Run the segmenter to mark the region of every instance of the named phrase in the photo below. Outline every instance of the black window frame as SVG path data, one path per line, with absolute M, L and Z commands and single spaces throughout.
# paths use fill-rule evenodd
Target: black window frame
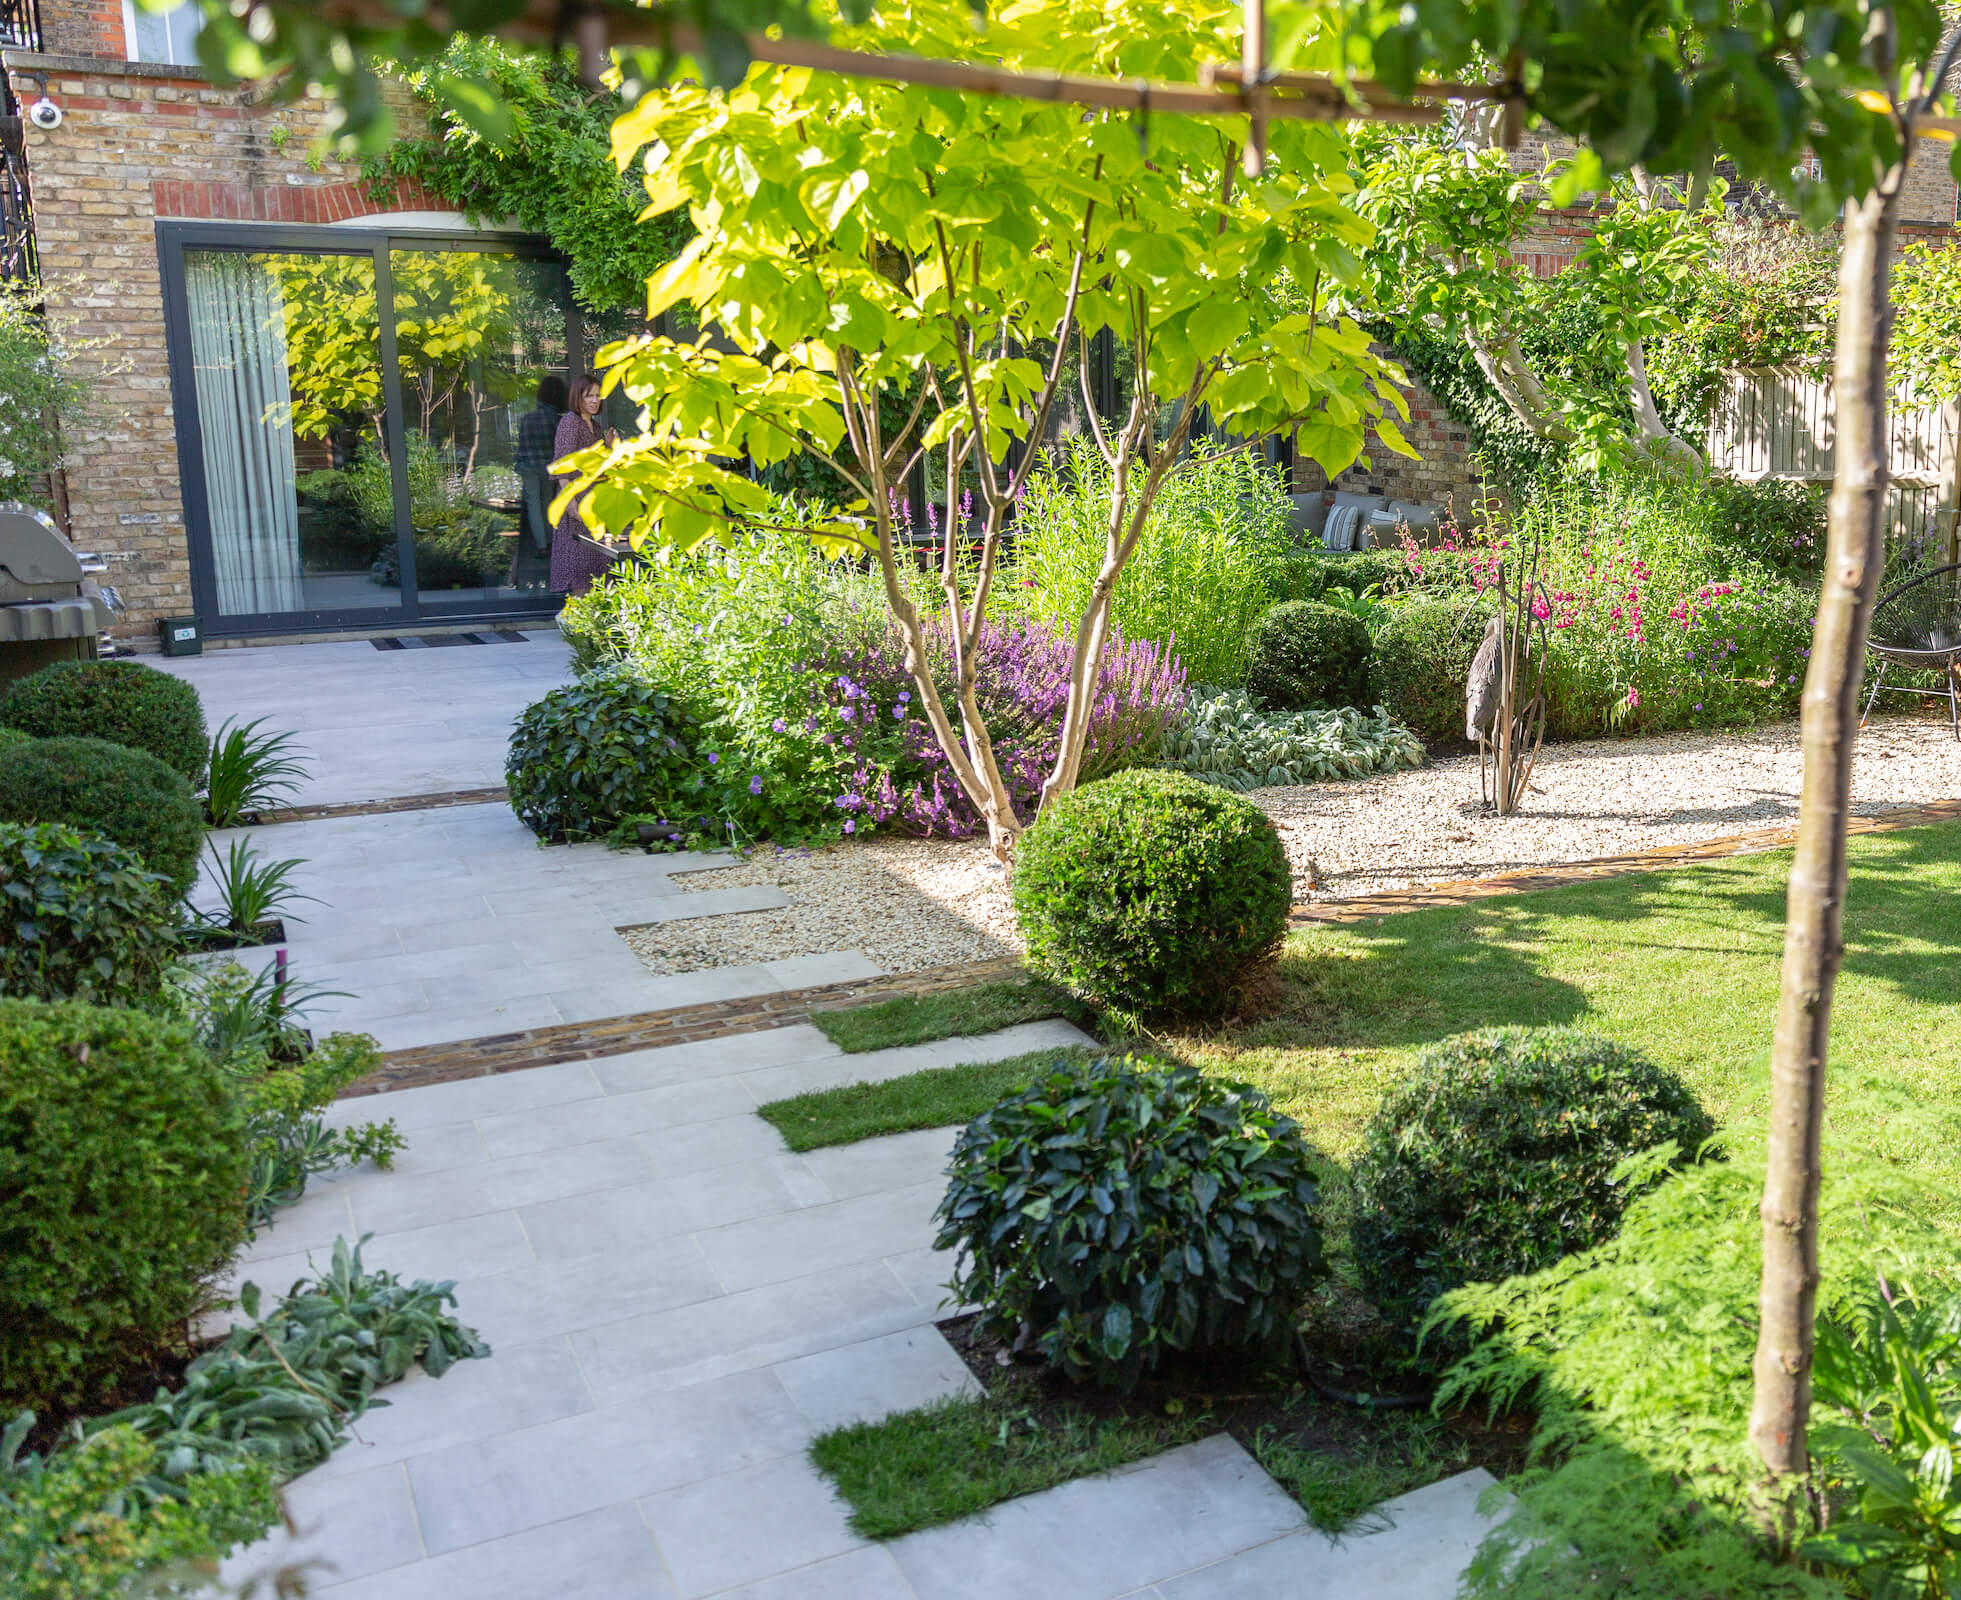
M 384 215 L 375 227 L 158 219 L 156 227 L 181 500 L 193 604 L 208 636 L 227 637 L 412 629 L 422 624 L 495 623 L 556 616 L 565 596 L 553 593 L 497 601 L 424 599 L 416 579 L 406 472 L 406 419 L 397 354 L 391 259 L 394 250 L 488 252 L 564 264 L 564 258 L 536 235 L 487 230 L 389 226 Z M 196 395 L 184 266 L 185 249 L 372 257 L 375 270 L 387 448 L 393 471 L 400 583 L 394 606 L 225 615 L 220 612 Z M 585 371 L 584 318 L 570 291 L 568 278 L 563 294 L 568 370 Z

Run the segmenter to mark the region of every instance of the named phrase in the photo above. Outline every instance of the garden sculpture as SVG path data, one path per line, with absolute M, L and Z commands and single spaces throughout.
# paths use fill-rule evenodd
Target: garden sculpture
M 1868 649 L 1882 663 L 1860 725 L 1868 721 L 1891 666 L 1897 664 L 1910 671 L 1938 671 L 1944 674 L 1952 728 L 1957 739 L 1961 739 L 1961 564 L 1951 564 L 1918 574 L 1885 593 L 1876 604 L 1869 632 Z M 1894 688 L 1887 692 L 1922 695 L 1931 691 L 1913 688 Z
M 1499 606 L 1490 621 L 1467 682 L 1466 729 L 1479 745 L 1481 801 L 1494 805 L 1500 815 L 1515 814 L 1525 794 L 1546 726 L 1547 703 L 1544 691 L 1548 645 L 1545 621 L 1552 608 L 1538 577 L 1538 549 L 1535 541 L 1516 552 L 1511 562 L 1497 562 L 1493 589 Z

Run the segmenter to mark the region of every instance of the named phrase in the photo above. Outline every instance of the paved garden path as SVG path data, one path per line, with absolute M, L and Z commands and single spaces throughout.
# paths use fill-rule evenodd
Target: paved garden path
M 336 1236 L 369 1233 L 368 1264 L 458 1282 L 459 1314 L 493 1344 L 494 1356 L 399 1385 L 334 1458 L 288 1490 L 298 1548 L 283 1538 L 233 1561 L 242 1572 L 278 1553 L 320 1557 L 319 1593 L 334 1600 L 466 1596 L 472 1600 L 740 1596 L 756 1600 L 1100 1600 L 1151 1594 L 1170 1600 L 1444 1600 L 1479 1536 L 1480 1472 L 1431 1487 L 1389 1507 L 1394 1528 L 1336 1543 L 1308 1530 L 1300 1511 L 1232 1440 L 1216 1436 L 1107 1478 L 1079 1481 L 951 1526 L 872 1546 L 849 1532 L 843 1508 L 804 1455 L 810 1437 L 831 1425 L 970 1391 L 967 1369 L 934 1327 L 949 1263 L 929 1249 L 950 1129 L 910 1134 L 794 1156 L 753 1109 L 768 1100 L 829 1085 L 1083 1041 L 1066 1023 L 1036 1023 L 977 1038 L 846 1057 L 813 1027 L 796 1026 L 342 1102 L 345 1120 L 394 1115 L 411 1141 L 395 1169 L 317 1181 L 237 1269 L 268 1291 L 284 1290 Z
M 368 1264 L 458 1284 L 459 1314 L 490 1339 L 494 1356 L 399 1384 L 339 1453 L 287 1491 L 298 1539 L 281 1536 L 233 1560 L 240 1573 L 280 1555 L 319 1559 L 315 1591 L 338 1600 L 672 1600 L 741 1595 L 753 1600 L 1114 1600 L 1121 1595 L 1176 1600 L 1444 1600 L 1481 1532 L 1478 1472 L 1418 1492 L 1386 1508 L 1393 1528 L 1337 1543 L 1320 1536 L 1239 1446 L 1222 1436 L 882 1546 L 859 1540 L 804 1450 L 823 1428 L 969 1390 L 973 1380 L 934 1326 L 949 1265 L 929 1248 L 950 1129 L 793 1156 L 755 1107 L 812 1088 L 1082 1041 L 1067 1024 L 1044 1022 L 987 1037 L 849 1057 L 802 1025 L 419 1087 L 341 1103 L 345 1121 L 394 1116 L 411 1141 L 394 1168 L 323 1179 L 249 1251 L 237 1274 L 280 1294 L 342 1237 L 369 1235 Z M 287 942 L 299 981 L 349 991 L 314 1007 L 317 1027 L 366 1030 L 396 1049 L 860 978 L 877 971 L 862 955 L 810 956 L 655 978 L 623 944 L 618 926 L 765 909 L 784 897 L 768 886 L 681 895 L 673 877 L 724 858 L 619 856 L 596 845 L 542 850 L 503 804 L 440 804 L 282 823 L 248 831 L 262 856 L 299 859 Z M 555 634 L 522 643 L 378 651 L 365 642 L 228 651 L 165 665 L 197 683 L 214 726 L 230 716 L 295 731 L 315 762 L 302 807 L 398 801 L 496 786 L 513 717 L 568 672 Z
M 370 640 L 222 649 L 195 658 L 146 658 L 148 663 L 185 678 L 199 690 L 213 732 L 226 720 L 266 720 L 263 730 L 293 731 L 312 762 L 312 776 L 287 804 L 306 807 L 502 786 L 510 725 L 523 708 L 570 677 L 569 648 L 554 629 L 515 635 L 522 643 L 508 643 L 486 631 L 487 644 L 378 651 Z

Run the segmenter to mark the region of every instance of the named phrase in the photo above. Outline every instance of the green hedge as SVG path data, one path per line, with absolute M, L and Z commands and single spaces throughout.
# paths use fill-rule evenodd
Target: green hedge
M 204 836 L 202 813 L 188 780 L 157 757 L 137 749 L 90 737 L 45 737 L 0 751 L 0 821 L 61 823 L 111 839 L 137 855 L 146 869 L 160 876 L 168 899 L 180 900 L 195 882 Z
M 183 1345 L 187 1324 L 244 1238 L 248 1157 L 243 1120 L 233 1094 L 186 1029 L 134 1011 L 0 999 L 0 1257 L 0 1414 L 95 1404 L 155 1357 Z
M 158 991 L 164 966 L 176 943 L 175 914 L 158 889 L 158 876 L 144 871 L 136 855 L 112 841 L 57 824 L 0 824 L 0 995 L 44 1000 L 79 999 L 110 1003 L 139 1000 Z
M 1714 1131 L 1712 1121 L 1678 1077 L 1610 1039 L 1572 1030 L 1513 1028 L 1465 1034 L 1427 1049 L 1408 1078 L 1390 1091 L 1371 1120 L 1351 1174 L 1355 1193 L 1350 1242 L 1363 1287 L 1388 1315 L 1412 1321 L 1444 1290 L 1534 1271 L 1611 1236 L 1639 1187 L 1613 1181 L 1619 1164 L 1673 1140 L 1684 1160 Z
M 1354 707 L 1367 709 L 1373 702 L 1370 666 L 1372 643 L 1365 623 L 1350 613 L 1312 601 L 1286 601 L 1269 609 L 1251 635 L 1247 690 L 1265 710 L 1277 712 Z
M 195 787 L 202 782 L 209 756 L 209 740 L 199 695 L 189 682 L 130 660 L 60 661 L 16 682 L 0 700 L 0 723 L 38 737 L 93 737 L 145 751 L 157 757 Z
M 1292 890 L 1290 866 L 1271 821 L 1251 801 L 1177 772 L 1135 768 L 1052 801 L 1019 843 L 1011 892 L 1031 966 L 1092 1002 L 1129 1015 L 1216 1014 L 1226 1007 L 1251 970 L 1274 955 L 1284 935 Z
M 1270 588 L 1275 601 L 1319 601 L 1329 588 L 1344 587 L 1359 595 L 1371 587 L 1385 588 L 1403 573 L 1404 564 L 1401 551 L 1369 551 L 1338 554 L 1308 550 L 1294 552 L 1274 563 L 1269 570 Z
M 1428 741 L 1463 741 L 1465 723 L 1465 686 L 1473 660 L 1483 637 L 1483 608 L 1474 596 L 1419 597 L 1396 606 L 1376 638 L 1373 671 L 1377 693 L 1388 710 Z

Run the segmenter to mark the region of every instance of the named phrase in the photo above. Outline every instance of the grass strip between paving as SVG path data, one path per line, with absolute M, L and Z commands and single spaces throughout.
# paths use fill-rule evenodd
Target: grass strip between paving
M 881 1082 L 850 1084 L 764 1104 L 757 1113 L 780 1131 L 792 1151 L 799 1152 L 919 1129 L 963 1125 L 1027 1083 L 1034 1071 L 1062 1056 L 1090 1053 L 1086 1047 L 1052 1047 L 997 1061 L 923 1070 Z
M 1060 1018 L 1088 1027 L 1094 1013 L 1065 992 L 1039 980 L 1001 980 L 938 993 L 900 997 L 875 1004 L 817 1013 L 810 1020 L 847 1054 L 989 1033 L 1024 1022 Z
M 851 1507 L 850 1527 L 863 1538 L 888 1538 L 949 1522 L 1010 1499 L 1134 1462 L 1217 1431 L 1203 1416 L 1070 1416 L 1044 1424 L 1011 1397 L 951 1398 L 875 1421 L 846 1425 L 819 1436 L 809 1448 L 813 1463 L 832 1478 Z

